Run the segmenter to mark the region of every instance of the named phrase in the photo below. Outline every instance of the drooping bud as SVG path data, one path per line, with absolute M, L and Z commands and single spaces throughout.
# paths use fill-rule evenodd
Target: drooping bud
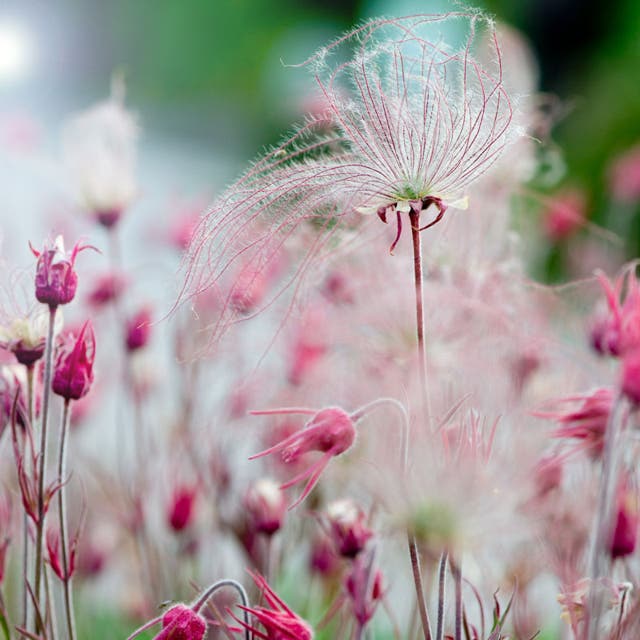
M 155 636 L 153 640 L 203 640 L 207 630 L 207 624 L 204 618 L 198 613 L 188 606 L 183 604 L 177 604 L 169 609 L 162 617 L 162 629 L 160 633 Z
M 150 308 L 144 306 L 127 322 L 125 339 L 127 350 L 131 352 L 138 350 L 146 346 L 149 341 L 151 334 L 151 327 L 152 317 Z
M 366 514 L 352 500 L 345 499 L 332 502 L 328 507 L 326 513 L 330 536 L 333 541 L 338 552 L 342 557 L 354 558 L 365 548 L 367 541 L 374 535 L 366 523 Z
M 613 559 L 630 555 L 634 552 L 637 544 L 638 528 L 640 520 L 640 516 L 638 508 L 638 498 L 635 492 L 628 486 L 628 482 L 622 482 L 618 490 L 617 501 L 617 510 L 615 515 L 616 521 L 615 527 L 612 533 L 609 545 L 609 551 Z
M 351 570 L 347 576 L 345 584 L 346 591 L 350 599 L 353 615 L 360 626 L 364 627 L 372 618 L 384 594 L 382 576 L 381 572 L 373 566 L 373 554 L 369 553 L 358 557 L 351 566 Z
M 335 547 L 326 534 L 319 535 L 312 541 L 309 560 L 309 566 L 311 571 L 322 576 L 329 576 L 333 574 L 337 571 L 339 564 L 339 558 L 335 551 Z
M 640 348 L 627 353 L 622 357 L 621 390 L 634 405 L 640 405 Z
M 240 606 L 240 608 L 252 614 L 256 621 L 261 625 L 262 629 L 249 625 L 243 620 L 235 616 L 235 620 L 258 637 L 267 640 L 313 640 L 314 635 L 311 626 L 304 620 L 294 613 L 280 597 L 276 594 L 263 577 L 257 574 L 251 574 L 269 608 L 260 606 L 252 608 Z
M 125 289 L 127 283 L 125 277 L 117 273 L 109 273 L 97 278 L 87 298 L 89 305 L 95 309 L 99 309 L 117 300 L 121 296 Z
M 354 421 L 350 415 L 338 407 L 331 407 L 317 411 L 303 429 L 286 438 L 272 447 L 250 457 L 251 460 L 274 453 L 281 452 L 282 459 L 285 463 L 294 462 L 307 452 L 322 452 L 324 455 L 302 472 L 289 481 L 281 485 L 280 489 L 286 489 L 308 478 L 307 483 L 301 495 L 288 509 L 293 508 L 306 498 L 318 482 L 320 476 L 332 458 L 343 453 L 352 446 L 356 437 L 356 431 Z M 264 414 L 277 415 L 280 410 L 271 410 L 264 412 L 251 412 L 255 414 Z M 301 413 L 313 413 L 309 409 Z M 289 413 L 286 409 L 282 413 Z
M 41 359 L 44 354 L 49 315 L 45 310 L 27 317 L 16 318 L 7 327 L 0 327 L 0 347 L 4 348 L 13 353 L 19 363 L 27 367 L 33 366 L 37 361 Z
M 553 242 L 559 242 L 569 237 L 585 223 L 585 212 L 586 206 L 584 194 L 577 189 L 556 195 L 551 201 L 544 212 L 543 225 L 545 235 Z
M 95 356 L 95 337 L 91 321 L 87 320 L 77 335 L 69 334 L 57 351 L 52 382 L 52 391 L 68 400 L 77 400 L 83 397 L 89 392 L 93 379 L 93 368 Z
M 254 531 L 268 535 L 272 535 L 282 527 L 287 508 L 286 497 L 275 481 L 267 478 L 262 478 L 250 486 L 244 498 L 244 505 L 247 510 L 249 525 Z
M 167 521 L 172 530 L 176 532 L 180 532 L 187 528 L 192 522 L 195 512 L 195 503 L 197 496 L 197 488 L 194 486 L 179 486 L 174 491 L 172 495 L 167 514 Z

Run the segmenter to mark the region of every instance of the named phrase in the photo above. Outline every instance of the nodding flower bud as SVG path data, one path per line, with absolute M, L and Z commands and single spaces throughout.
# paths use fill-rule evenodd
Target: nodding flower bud
M 87 298 L 89 305 L 95 309 L 99 309 L 117 300 L 122 294 L 126 288 L 127 282 L 125 277 L 117 273 L 109 273 L 97 278 Z
M 287 508 L 287 502 L 284 494 L 277 484 L 272 479 L 262 478 L 251 485 L 244 497 L 244 505 L 247 510 L 249 525 L 253 531 L 268 535 L 272 535 L 282 527 Z
M 93 381 L 93 368 L 95 356 L 95 337 L 91 321 L 87 320 L 77 335 L 68 334 L 57 351 L 52 382 L 52 389 L 54 393 L 68 400 L 78 400 L 86 395 L 89 391 Z
M 373 553 L 368 553 L 357 558 L 353 564 L 345 582 L 346 591 L 351 603 L 353 615 L 360 627 L 364 627 L 374 615 L 378 605 L 384 596 L 382 574 L 374 566 Z
M 153 640 L 203 640 L 207 630 L 207 624 L 204 618 L 190 607 L 183 604 L 177 604 L 169 609 L 162 617 L 162 630 L 155 636 Z
M 133 352 L 146 346 L 149 341 L 151 334 L 151 328 L 152 316 L 151 311 L 147 306 L 140 310 L 127 322 L 125 339 L 126 343 L 126 347 L 129 352 Z
M 352 500 L 344 499 L 332 502 L 327 509 L 326 515 L 330 536 L 333 541 L 338 552 L 342 557 L 354 558 L 364 549 L 368 540 L 372 537 L 373 533 L 366 524 L 366 515 Z
M 259 606 L 252 608 L 240 606 L 240 608 L 253 615 L 256 621 L 262 626 L 263 630 L 258 629 L 239 618 L 233 616 L 235 620 L 257 637 L 267 640 L 313 640 L 313 630 L 307 622 L 295 614 L 273 590 L 262 576 L 255 574 L 251 574 L 258 588 L 262 592 L 262 597 L 268 604 L 269 608 Z
M 320 452 L 324 454 L 306 469 L 287 482 L 281 485 L 280 489 L 286 489 L 308 478 L 307 483 L 301 495 L 288 509 L 292 509 L 305 499 L 316 485 L 322 473 L 332 458 L 343 453 L 353 445 L 356 437 L 356 431 L 354 421 L 350 415 L 338 407 L 330 407 L 316 412 L 312 410 L 272 410 L 251 412 L 256 415 L 276 415 L 280 413 L 300 413 L 313 414 L 313 416 L 303 429 L 286 438 L 272 447 L 250 457 L 250 461 L 274 453 L 281 452 L 282 460 L 286 463 L 295 462 L 303 455 L 309 452 Z
M 621 390 L 634 405 L 640 405 L 640 347 L 630 352 L 624 354 L 622 358 Z
M 35 281 L 35 294 L 38 301 L 47 305 L 52 308 L 71 302 L 75 296 L 77 287 L 78 277 L 74 269 L 77 256 L 80 251 L 93 247 L 77 243 L 69 253 L 65 251 L 62 235 L 57 237 L 53 243 L 45 243 L 43 250 L 39 252 L 31 246 L 31 251 L 37 259 Z
M 639 520 L 638 497 L 635 492 L 628 486 L 628 482 L 623 482 L 618 489 L 616 519 L 615 527 L 612 533 L 609 545 L 609 550 L 610 554 L 613 559 L 630 555 L 635 551 L 637 540 Z
M 45 348 L 45 342 L 48 326 L 49 314 L 45 309 L 28 317 L 15 318 L 9 325 L 0 328 L 0 347 L 12 352 L 19 363 L 27 367 L 31 367 L 42 358 Z
M 192 522 L 195 512 L 195 503 L 197 496 L 197 490 L 195 486 L 180 486 L 173 491 L 167 514 L 167 521 L 172 530 L 176 532 L 184 531 Z

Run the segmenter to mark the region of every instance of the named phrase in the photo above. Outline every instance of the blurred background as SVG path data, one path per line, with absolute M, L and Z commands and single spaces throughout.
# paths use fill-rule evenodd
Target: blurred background
M 305 70 L 288 66 L 304 61 L 315 49 L 361 20 L 372 16 L 444 11 L 454 6 L 442 0 L 157 0 L 148 3 L 137 0 L 92 0 L 22 1 L 4 0 L 0 5 L 0 141 L 3 148 L 0 187 L 3 199 L 0 215 L 5 238 L 17 234 L 33 219 L 38 237 L 47 232 L 45 221 L 66 205 L 55 170 L 61 125 L 69 115 L 107 97 L 113 72 L 122 73 L 126 81 L 126 105 L 136 112 L 141 129 L 140 195 L 135 205 L 160 220 L 172 203 L 184 199 L 205 203 L 265 146 L 275 142 L 312 107 L 312 80 Z M 568 239 L 579 226 L 578 236 L 601 237 L 596 227 L 605 227 L 618 234 L 616 261 L 640 254 L 639 194 L 640 152 L 632 153 L 615 190 L 612 184 L 615 163 L 640 142 L 640 4 L 635 0 L 592 1 L 580 0 L 488 0 L 476 3 L 519 30 L 529 43 L 538 62 L 540 92 L 552 96 L 548 106 L 553 127 L 545 145 L 554 149 L 550 167 L 531 183 L 536 193 L 560 198 L 560 216 L 544 226 L 545 212 L 553 203 L 524 194 L 524 210 L 535 209 L 548 241 L 532 260 L 531 271 L 540 278 L 560 279 L 572 274 L 576 241 Z M 150 219 L 142 213 L 128 217 L 133 221 Z M 45 150 L 50 163 L 40 161 Z

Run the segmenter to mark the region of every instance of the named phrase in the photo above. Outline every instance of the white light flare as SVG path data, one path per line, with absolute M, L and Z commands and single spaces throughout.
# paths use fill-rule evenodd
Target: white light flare
M 25 78 L 31 71 L 34 59 L 34 48 L 31 34 L 19 23 L 0 18 L 0 84 L 18 81 Z

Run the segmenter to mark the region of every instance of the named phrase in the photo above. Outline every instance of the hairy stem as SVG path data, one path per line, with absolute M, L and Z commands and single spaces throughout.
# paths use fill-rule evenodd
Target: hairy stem
M 454 583 L 455 597 L 455 615 L 454 636 L 454 640 L 462 640 L 463 607 L 462 590 L 462 572 L 460 566 L 452 560 L 450 563 L 452 575 Z
M 38 459 L 39 466 L 38 489 L 38 518 L 36 530 L 36 535 L 34 589 L 34 596 L 42 611 L 40 600 L 41 584 L 44 569 L 43 554 L 43 545 L 45 518 L 45 481 L 47 450 L 47 435 L 49 403 L 51 392 L 52 365 L 53 355 L 53 337 L 57 307 L 49 307 L 49 324 L 44 359 L 44 369 L 40 447 Z M 36 633 L 42 631 L 36 615 L 35 625 Z
M 416 325 L 417 345 L 419 364 L 419 379 L 422 403 L 422 418 L 427 425 L 429 417 L 426 378 L 426 348 L 424 336 L 424 312 L 423 289 L 422 258 L 421 238 L 420 233 L 420 214 L 414 211 L 409 214 L 411 225 L 414 271 L 414 278 L 416 313 Z M 425 640 L 431 640 L 432 636 L 430 621 L 425 598 L 418 550 L 415 535 L 409 534 L 408 541 L 413 577 L 420 616 Z
M 58 494 L 58 503 L 62 567 L 65 577 L 63 581 L 65 614 L 69 640 L 75 640 L 75 620 L 72 587 L 72 578 L 70 571 L 68 554 L 67 517 L 65 499 L 66 487 L 63 483 L 66 475 L 66 459 L 67 441 L 70 417 L 70 401 L 65 399 L 63 410 L 62 423 L 59 446 L 58 467 L 58 482 L 62 484 Z
M 447 551 L 444 551 L 441 556 L 439 567 L 439 579 L 438 604 L 436 634 L 436 640 L 443 640 L 444 628 L 444 616 L 446 592 L 446 573 L 448 557 Z
M 30 551 L 29 547 L 30 543 L 29 532 L 29 518 L 25 511 L 23 516 L 22 565 L 23 574 L 22 589 L 22 627 L 26 629 L 29 617 L 29 596 L 27 586 L 27 578 L 30 574 Z M 26 366 L 27 373 L 28 430 L 33 428 L 35 413 L 35 365 Z M 25 457 L 27 467 L 26 472 L 31 473 L 31 456 Z
M 599 623 L 603 612 L 604 600 L 602 590 L 598 584 L 599 579 L 606 577 L 610 567 L 610 557 L 608 551 L 608 546 L 615 514 L 616 502 L 616 493 L 622 450 L 620 444 L 627 413 L 626 403 L 620 394 L 613 403 L 606 429 L 602 465 L 602 472 L 598 498 L 597 509 L 593 526 L 589 562 L 589 575 L 591 583 L 588 612 L 587 635 L 588 640 L 597 640 Z

